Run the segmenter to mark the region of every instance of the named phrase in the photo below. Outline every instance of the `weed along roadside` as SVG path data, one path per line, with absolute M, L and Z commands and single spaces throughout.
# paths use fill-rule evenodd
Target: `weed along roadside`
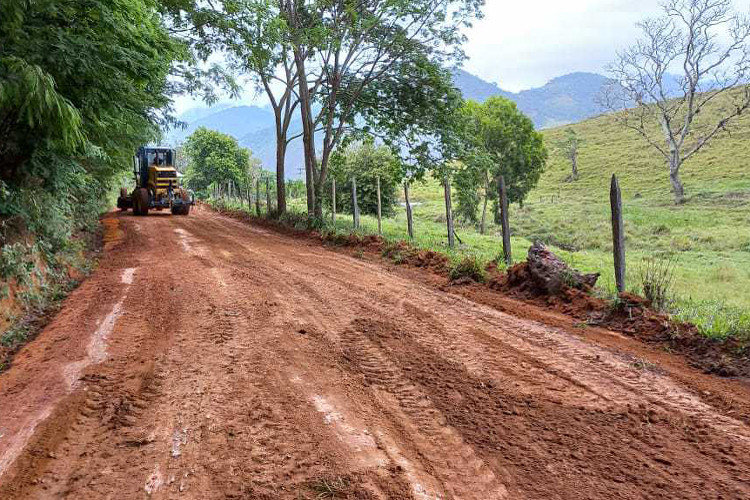
M 81 231 L 63 248 L 55 252 L 48 251 L 43 246 L 21 242 L 2 247 L 2 269 L 0 273 L 0 372 L 9 368 L 15 355 L 43 329 L 62 306 L 64 300 L 96 267 L 99 256 L 103 249 L 111 248 L 122 237 L 116 225 L 106 221 L 94 231 Z
M 732 338 L 720 340 L 709 338 L 702 334 L 696 326 L 682 322 L 655 308 L 650 300 L 626 292 L 611 300 L 594 288 L 600 274 L 583 274 L 571 268 L 540 243 L 531 246 L 526 259 L 506 269 L 496 261 L 488 263 L 470 254 L 463 255 L 419 247 L 402 240 L 390 240 L 377 235 L 325 227 L 310 227 L 310 219 L 302 215 L 294 218 L 290 213 L 282 221 L 261 217 L 255 217 L 245 210 L 219 202 L 207 206 L 220 213 L 250 224 L 259 224 L 282 232 L 287 231 L 353 252 L 354 257 L 363 258 L 365 254 L 374 259 L 383 259 L 400 267 L 421 269 L 443 278 L 435 286 L 461 294 L 465 293 L 473 299 L 495 306 L 499 303 L 492 294 L 514 298 L 568 315 L 577 327 L 603 328 L 618 332 L 683 356 L 692 364 L 706 372 L 729 377 L 750 377 L 750 359 L 747 355 L 747 343 L 741 339 Z M 654 283 L 664 288 L 664 273 L 652 271 L 650 276 Z

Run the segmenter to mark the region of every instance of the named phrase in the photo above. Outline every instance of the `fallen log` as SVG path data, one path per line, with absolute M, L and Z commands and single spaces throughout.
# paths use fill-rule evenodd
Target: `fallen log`
M 558 295 L 566 288 L 572 288 L 584 290 L 588 290 L 594 287 L 600 275 L 599 273 L 589 274 L 584 274 L 570 267 L 540 242 L 536 242 L 529 248 L 527 259 L 527 267 L 530 278 L 538 290 L 549 295 Z

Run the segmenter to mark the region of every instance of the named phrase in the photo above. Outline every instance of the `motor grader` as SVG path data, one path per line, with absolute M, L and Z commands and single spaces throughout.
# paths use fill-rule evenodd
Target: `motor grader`
M 125 211 L 132 208 L 134 215 L 145 216 L 152 208 L 158 211 L 169 209 L 173 215 L 188 215 L 191 207 L 194 203 L 194 197 L 190 192 L 180 186 L 178 170 L 174 167 L 176 153 L 172 148 L 158 147 L 140 147 L 133 159 L 133 171 L 136 187 L 129 196 L 126 188 L 121 188 L 120 194 L 117 205 L 120 210 Z

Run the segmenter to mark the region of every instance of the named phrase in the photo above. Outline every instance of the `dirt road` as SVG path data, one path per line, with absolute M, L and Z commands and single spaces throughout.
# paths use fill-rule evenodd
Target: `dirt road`
M 313 241 L 281 235 L 198 209 L 191 217 L 110 215 L 105 221 L 109 244 L 98 271 L 68 298 L 64 308 L 40 336 L 17 356 L 12 369 L 0 376 L 0 499 L 74 498 L 309 499 L 315 498 L 416 499 L 750 498 L 750 427 L 736 414 L 711 405 L 709 395 L 666 371 L 563 330 L 511 316 L 438 289 L 384 265 L 326 249 Z M 745 404 L 750 401 L 747 386 L 724 381 L 715 389 Z M 711 385 L 709 377 L 695 373 L 691 377 Z

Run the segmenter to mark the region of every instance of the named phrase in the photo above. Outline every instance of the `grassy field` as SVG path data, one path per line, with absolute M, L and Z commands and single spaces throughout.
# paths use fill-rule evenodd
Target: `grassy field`
M 743 117 L 728 134 L 718 138 L 683 166 L 683 178 L 687 194 L 687 202 L 677 207 L 673 202 L 666 166 L 661 157 L 634 134 L 618 126 L 610 116 L 603 116 L 572 125 L 584 142 L 580 152 L 579 181 L 565 182 L 570 173 L 567 161 L 554 151 L 554 145 L 563 135 L 565 128 L 551 129 L 544 132 L 551 158 L 540 182 L 522 207 L 511 206 L 511 227 L 515 261 L 523 260 L 532 241 L 541 240 L 573 266 L 583 271 L 603 273 L 599 283 L 603 294 L 613 296 L 614 286 L 611 232 L 609 218 L 609 181 L 613 173 L 618 175 L 622 189 L 627 240 L 627 278 L 629 291 L 642 292 L 642 273 L 649 260 L 672 261 L 674 278 L 670 311 L 678 317 L 696 323 L 705 334 L 718 338 L 734 335 L 750 338 L 750 117 Z M 447 248 L 443 194 L 439 183 L 430 179 L 411 188 L 417 246 L 442 251 L 457 259 L 470 254 L 488 262 L 502 253 L 499 228 L 491 223 L 487 235 L 480 235 L 475 227 L 457 222 L 457 233 L 464 243 L 454 250 Z M 383 235 L 394 241 L 407 238 L 405 211 L 398 210 L 398 216 L 383 221 Z M 376 233 L 377 224 L 373 217 L 363 216 L 361 232 Z M 351 231 L 351 215 L 339 214 L 336 227 L 342 231 Z M 304 209 L 304 200 L 293 200 L 291 207 L 300 211 Z M 710 112 L 703 119 L 712 119 Z

